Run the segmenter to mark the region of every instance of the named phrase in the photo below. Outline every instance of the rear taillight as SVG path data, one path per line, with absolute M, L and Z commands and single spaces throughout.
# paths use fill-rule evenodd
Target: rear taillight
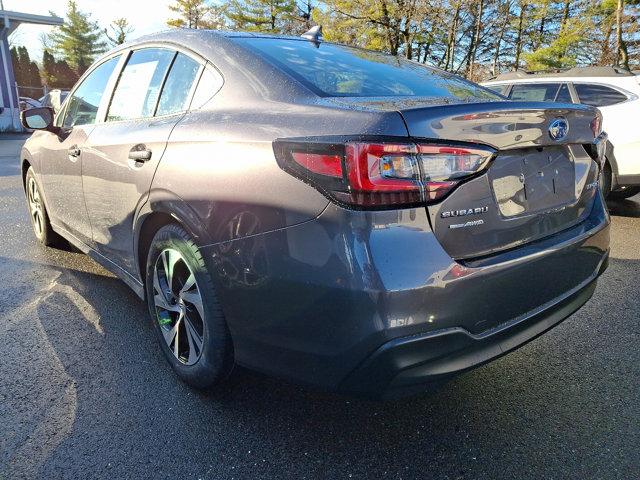
M 339 203 L 358 208 L 372 209 L 419 205 L 440 200 L 460 183 L 484 170 L 495 153 L 493 149 L 483 146 L 442 145 L 434 144 L 348 141 L 343 143 L 309 142 L 278 140 L 274 143 L 274 150 L 279 164 L 283 169 L 310 184 Z
M 606 148 L 608 137 L 606 133 L 602 129 L 602 116 L 599 110 L 589 124 L 594 137 L 594 141 L 583 146 L 591 158 L 599 163 L 600 167 L 603 168 L 605 163 Z
M 594 138 L 597 138 L 602 132 L 602 119 L 599 113 L 592 120 L 590 123 L 590 127 L 593 134 Z

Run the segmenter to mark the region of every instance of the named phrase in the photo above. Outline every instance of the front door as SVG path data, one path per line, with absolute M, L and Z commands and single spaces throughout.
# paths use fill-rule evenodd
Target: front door
M 88 215 L 84 204 L 81 173 L 82 174 L 81 151 L 94 125 L 80 125 L 58 135 L 47 132 L 40 152 L 40 169 L 46 203 L 51 222 L 57 227 L 61 227 L 85 243 L 90 242 L 92 237 Z
M 168 49 L 156 48 L 143 48 L 132 53 L 120 76 L 104 123 L 99 123 L 89 136 L 88 145 L 84 152 L 83 177 L 85 200 L 92 226 L 94 244 L 98 251 L 132 275 L 137 271 L 134 252 L 133 222 L 136 213 L 146 200 L 157 166 L 165 150 L 170 133 L 185 111 L 194 80 L 200 68 L 199 64 L 187 56 Z
M 96 67 L 80 84 L 74 91 L 66 103 L 65 109 L 56 120 L 56 124 L 62 129 L 58 134 L 43 132 L 46 138 L 42 143 L 42 149 L 39 153 L 41 174 L 45 197 L 52 223 L 64 229 L 86 243 L 90 243 L 92 236 L 89 218 L 83 197 L 82 174 L 84 151 L 87 139 L 95 127 L 96 116 L 109 80 L 117 65 L 119 57 L 113 57 Z

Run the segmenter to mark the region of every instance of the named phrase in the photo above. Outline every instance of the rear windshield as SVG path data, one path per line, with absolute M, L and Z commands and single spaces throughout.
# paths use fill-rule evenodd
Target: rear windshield
M 453 75 L 393 56 L 375 52 L 328 43 L 322 43 L 317 46 L 313 42 L 271 38 L 245 38 L 237 39 L 252 47 L 269 60 L 320 95 L 333 97 L 344 96 L 367 97 L 390 96 L 451 97 L 461 99 L 477 99 L 500 100 L 501 98 L 488 90 Z

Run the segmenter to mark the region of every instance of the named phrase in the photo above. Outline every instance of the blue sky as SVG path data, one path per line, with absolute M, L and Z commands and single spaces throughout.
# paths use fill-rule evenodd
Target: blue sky
M 135 29 L 130 38 L 132 39 L 136 37 L 166 29 L 166 20 L 172 16 L 168 6 L 173 1 L 169 0 L 76 0 L 79 9 L 90 14 L 93 21 L 97 21 L 102 28 L 107 27 L 110 22 L 119 17 L 126 17 Z M 51 10 L 58 16 L 64 17 L 67 5 L 67 0 L 3 0 L 4 8 L 8 10 L 45 15 Z M 21 25 L 14 33 L 10 39 L 11 44 L 27 46 L 31 57 L 37 61 L 41 61 L 42 51 L 40 35 L 51 31 L 51 27 L 28 25 Z

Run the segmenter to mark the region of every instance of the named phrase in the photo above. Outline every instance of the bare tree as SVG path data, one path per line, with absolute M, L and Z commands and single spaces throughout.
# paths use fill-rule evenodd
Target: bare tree
M 122 45 L 126 40 L 128 35 L 134 31 L 133 27 L 130 25 L 126 18 L 117 18 L 110 24 L 109 29 L 105 29 L 105 35 L 113 46 Z
M 520 59 L 523 45 L 524 21 L 526 15 L 527 5 L 526 0 L 520 0 L 520 11 L 518 19 L 517 35 L 515 42 L 515 56 L 513 64 L 514 70 L 519 70 L 520 66 Z
M 629 69 L 629 62 L 627 46 L 623 39 L 623 17 L 625 4 L 624 0 L 617 0 L 616 19 L 616 65 Z

